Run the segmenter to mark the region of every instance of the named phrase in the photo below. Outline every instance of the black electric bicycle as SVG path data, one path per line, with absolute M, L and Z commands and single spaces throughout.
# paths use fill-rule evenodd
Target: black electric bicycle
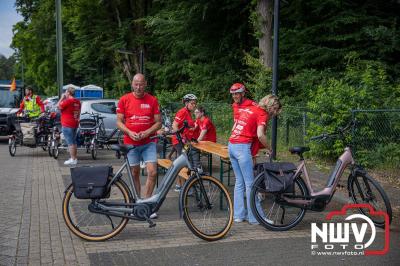
M 88 241 L 102 241 L 113 237 L 120 233 L 130 220 L 147 221 L 150 227 L 154 227 L 155 223 L 150 219 L 150 215 L 160 209 L 171 187 L 182 168 L 187 167 L 190 172 L 190 176 L 180 193 L 179 200 L 179 208 L 181 216 L 193 234 L 207 241 L 214 241 L 223 238 L 231 228 L 233 220 L 233 207 L 231 199 L 227 190 L 221 182 L 212 176 L 204 176 L 199 174 L 196 168 L 192 167 L 187 155 L 191 148 L 191 144 L 186 144 L 183 152 L 171 165 L 153 196 L 143 199 L 138 196 L 137 190 L 132 180 L 132 175 L 126 155 L 135 146 L 119 145 L 113 145 L 112 149 L 121 152 L 125 162 L 117 172 L 111 176 L 107 185 L 107 198 L 91 199 L 82 200 L 75 197 L 73 184 L 69 185 L 65 191 L 63 202 L 63 216 L 67 226 L 74 234 Z M 181 134 L 187 124 L 175 133 L 179 142 L 183 144 Z M 129 186 L 122 180 L 122 172 L 127 169 Z

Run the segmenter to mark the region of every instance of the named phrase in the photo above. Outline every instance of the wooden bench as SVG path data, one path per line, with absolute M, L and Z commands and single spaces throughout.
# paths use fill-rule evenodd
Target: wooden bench
M 166 169 L 170 168 L 172 164 L 172 161 L 168 159 L 158 159 L 158 161 L 157 161 L 159 166 Z M 187 167 L 184 167 L 179 173 L 178 175 L 186 180 L 189 178 L 188 169 Z

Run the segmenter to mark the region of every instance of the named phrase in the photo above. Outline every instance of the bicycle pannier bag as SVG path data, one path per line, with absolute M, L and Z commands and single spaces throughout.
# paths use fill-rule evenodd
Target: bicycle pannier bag
M 36 124 L 32 123 L 21 123 L 20 125 L 23 138 L 23 144 L 28 145 L 32 145 L 36 144 L 35 135 L 35 130 Z
M 281 162 L 272 162 L 274 163 L 264 162 L 266 163 L 257 164 L 255 168 L 258 173 L 264 173 L 264 180 L 265 188 L 267 192 L 278 193 L 284 192 L 288 193 L 292 193 L 294 189 L 293 182 L 294 173 L 297 168 L 293 163 Z
M 81 199 L 92 199 L 103 198 L 107 197 L 107 187 L 108 179 L 112 174 L 113 170 L 111 166 L 84 166 L 80 167 L 71 168 L 71 175 L 72 181 L 74 188 L 74 194 L 76 198 Z

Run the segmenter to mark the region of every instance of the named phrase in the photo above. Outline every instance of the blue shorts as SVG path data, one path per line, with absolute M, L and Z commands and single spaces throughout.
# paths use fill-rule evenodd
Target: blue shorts
M 62 127 L 62 132 L 66 141 L 68 145 L 77 145 L 76 137 L 77 129 L 77 128 Z
M 136 166 L 140 164 L 140 160 L 146 163 L 150 162 L 151 163 L 156 163 L 157 161 L 157 155 L 156 144 L 155 142 L 151 142 L 145 145 L 137 146 L 133 149 L 129 151 L 128 155 L 127 155 L 130 167 L 131 166 Z

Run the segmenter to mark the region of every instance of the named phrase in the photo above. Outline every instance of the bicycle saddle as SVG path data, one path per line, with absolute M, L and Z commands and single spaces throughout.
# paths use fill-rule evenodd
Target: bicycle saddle
M 296 154 L 300 156 L 301 157 L 303 156 L 301 155 L 305 152 L 309 151 L 311 149 L 308 147 L 293 147 L 288 150 L 293 154 Z
M 112 145 L 111 148 L 112 150 L 121 152 L 124 156 L 125 155 L 131 150 L 135 148 L 135 146 L 131 145 Z

